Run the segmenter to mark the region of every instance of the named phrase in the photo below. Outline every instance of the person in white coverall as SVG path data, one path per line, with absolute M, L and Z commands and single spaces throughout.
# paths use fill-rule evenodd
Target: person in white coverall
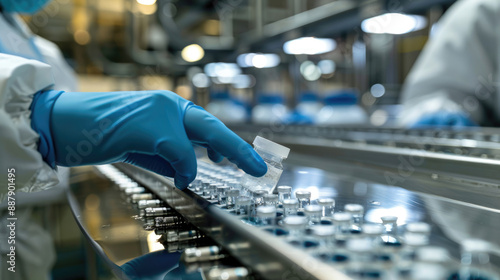
M 448 126 L 455 127 L 476 125 L 491 126 L 498 124 L 500 120 L 500 94 L 498 87 L 500 80 L 499 74 L 500 58 L 500 1 L 494 0 L 459 0 L 451 7 L 439 21 L 437 31 L 427 44 L 407 78 L 403 88 L 401 101 L 403 105 L 401 124 L 408 127 L 441 126 Z
M 214 117 L 201 108 L 171 92 L 160 90 L 155 91 L 90 93 L 77 92 L 74 74 L 65 62 L 59 50 L 53 43 L 33 35 L 18 17 L 17 13 L 33 13 L 41 9 L 48 0 L 0 0 L 0 203 L 0 279 L 48 279 L 54 260 L 54 252 L 50 237 L 40 226 L 31 222 L 29 207 L 17 207 L 12 215 L 7 209 L 8 202 L 15 198 L 17 206 L 23 204 L 19 201 L 23 196 L 19 191 L 34 192 L 51 188 L 61 181 L 59 168 L 64 167 L 122 162 L 130 163 L 175 179 L 175 185 L 182 190 L 196 177 L 196 159 L 192 144 L 207 148 L 208 155 L 215 163 L 226 157 L 252 176 L 263 176 L 267 171 L 267 166 L 258 154 L 245 142 Z M 15 244 L 9 243 L 11 221 L 6 218 L 16 218 Z M 11 246 L 15 246 L 15 270 L 8 254 L 12 251 Z M 37 196 L 36 192 L 26 196 Z

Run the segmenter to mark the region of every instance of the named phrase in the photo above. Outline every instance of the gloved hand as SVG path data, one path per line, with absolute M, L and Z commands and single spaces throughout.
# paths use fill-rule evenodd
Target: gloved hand
M 175 185 L 182 190 L 196 177 L 197 163 L 192 144 L 200 145 L 207 148 L 210 159 L 217 162 L 226 157 L 240 168 L 254 176 L 263 176 L 267 171 L 267 166 L 259 155 L 245 142 L 217 119 L 203 109 L 171 92 L 165 91 L 150 91 L 94 93 L 46 91 L 35 94 L 31 107 L 32 128 L 40 134 L 39 150 L 45 161 L 51 165 L 71 166 L 105 164 L 116 162 L 125 162 L 139 166 L 163 175 L 175 178 Z
M 455 128 L 471 126 L 477 126 L 477 124 L 467 117 L 465 113 L 461 112 L 453 112 L 441 111 L 425 115 L 421 118 L 414 124 L 409 127 L 414 128 L 439 127 L 453 127 Z

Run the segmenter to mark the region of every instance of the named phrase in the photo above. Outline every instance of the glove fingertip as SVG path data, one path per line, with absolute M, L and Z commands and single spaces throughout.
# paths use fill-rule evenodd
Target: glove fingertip
M 190 182 L 191 183 L 196 175 L 196 174 L 193 176 L 189 176 L 194 178 L 190 178 L 179 174 L 176 174 L 175 177 L 174 182 L 175 180 L 175 185 L 178 189 L 182 190 L 186 189 Z
M 251 175 L 256 177 L 260 177 L 264 176 L 267 172 L 268 171 L 268 167 L 267 165 L 261 157 L 255 152 L 254 152 L 252 157 L 250 157 L 249 164 L 246 165 L 250 168 L 248 168 L 244 169 L 244 171 Z
M 208 149 L 208 156 L 212 162 L 218 163 L 222 161 L 224 157 L 221 154 L 214 151 L 210 149 Z

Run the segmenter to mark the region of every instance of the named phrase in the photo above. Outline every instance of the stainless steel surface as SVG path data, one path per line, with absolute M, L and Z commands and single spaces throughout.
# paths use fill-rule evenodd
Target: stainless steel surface
M 432 226 L 431 244 L 446 248 L 454 256 L 456 266 L 459 261 L 459 242 L 468 238 L 478 238 L 486 240 L 494 244 L 491 251 L 500 254 L 500 241 L 496 234 L 500 229 L 500 211 L 423 193 L 413 192 L 397 187 L 376 183 L 358 176 L 354 177 L 328 172 L 314 168 L 288 165 L 279 184 L 293 186 L 293 191 L 304 190 L 311 192 L 311 199 L 315 200 L 321 197 L 334 197 L 336 201 L 335 209 L 340 212 L 346 204 L 352 203 L 361 204 L 365 209 L 365 219 L 369 222 L 380 223 L 383 216 L 397 216 L 399 225 L 404 229 L 404 225 L 411 222 L 426 222 Z M 153 186 L 157 193 L 164 192 L 163 198 L 194 224 L 204 231 L 249 267 L 256 269 L 265 279 L 281 279 L 285 274 L 298 269 L 303 271 L 294 275 L 300 279 L 330 279 L 335 270 L 280 240 L 254 227 L 246 225 L 233 216 L 213 205 L 209 205 L 190 191 L 182 192 L 172 188 L 171 181 L 154 174 L 146 173 L 134 167 L 122 165 L 120 168 L 146 185 Z M 491 257 L 498 273 L 500 265 L 498 256 Z M 164 191 L 170 187 L 172 191 Z
M 460 201 L 498 210 L 500 209 L 500 177 L 498 173 L 500 166 L 499 154 L 500 148 L 499 137 L 500 133 L 499 129 L 445 130 L 428 131 L 392 129 L 358 128 L 336 128 L 305 126 L 282 126 L 273 128 L 261 126 L 232 127 L 239 135 L 248 141 L 260 133 L 283 145 L 290 147 L 292 151 L 287 162 L 306 166 L 317 167 L 328 171 L 354 176 L 360 175 L 375 182 L 402 187 L 410 190 L 432 194 Z
M 422 135 L 414 135 L 405 131 L 393 130 L 386 131 L 372 130 L 347 131 L 341 139 L 335 139 L 334 129 L 325 129 L 308 134 L 300 131 L 308 128 L 288 127 L 284 132 L 274 133 L 272 139 L 291 148 L 290 158 L 285 163 L 285 170 L 278 185 L 292 186 L 292 193 L 298 190 L 310 192 L 313 202 L 322 196 L 335 198 L 335 212 L 343 211 L 346 204 L 358 204 L 364 207 L 366 222 L 381 223 L 382 217 L 396 216 L 399 227 L 404 231 L 406 224 L 413 222 L 424 222 L 431 225 L 430 243 L 447 249 L 454 258 L 453 267 L 458 270 L 460 257 L 459 243 L 465 239 L 476 238 L 490 242 L 491 259 L 495 271 L 500 274 L 500 239 L 498 235 L 500 228 L 500 213 L 497 169 L 498 161 L 493 155 L 498 143 L 494 142 L 497 131 L 478 130 L 474 133 L 454 132 L 446 135 L 466 139 L 481 136 L 485 141 L 478 146 L 486 153 L 485 157 L 472 153 L 466 156 L 446 153 L 441 150 L 432 151 L 427 142 L 422 142 L 423 149 L 397 147 L 404 139 L 426 139 L 431 132 L 422 130 Z M 117 168 L 132 178 L 162 201 L 181 215 L 252 271 L 267 279 L 347 279 L 347 277 L 328 264 L 315 258 L 303 249 L 298 249 L 280 238 L 242 222 L 235 216 L 190 191 L 181 191 L 175 188 L 171 179 L 125 164 L 115 164 Z M 116 251 L 110 255 L 115 263 L 118 259 L 116 249 L 109 245 L 116 236 L 106 236 L 102 241 L 98 235 L 97 241 L 105 250 Z M 256 127 L 251 127 L 244 131 L 237 131 L 244 137 L 255 133 Z M 105 226 L 100 232 L 106 233 L 108 225 L 94 221 L 89 224 Z M 108 202 L 106 207 L 112 206 L 114 202 Z M 83 224 L 92 220 L 82 219 Z M 164 228 L 162 232 L 167 233 L 170 229 Z M 296 132 L 288 134 L 290 128 Z M 120 228 L 111 224 L 110 228 Z M 458 148 L 467 148 L 456 144 Z M 361 139 L 364 132 L 367 136 Z M 79 195 L 85 194 L 83 189 Z

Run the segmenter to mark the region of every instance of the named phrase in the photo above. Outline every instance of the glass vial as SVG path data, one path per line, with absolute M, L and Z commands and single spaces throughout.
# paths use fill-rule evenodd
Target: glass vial
M 263 197 L 264 201 L 264 205 L 269 206 L 274 206 L 276 209 L 278 202 L 278 195 L 274 194 L 267 194 Z
M 268 171 L 263 177 L 254 177 L 247 174 L 242 177 L 241 184 L 252 192 L 259 189 L 263 189 L 269 192 L 276 186 L 283 171 L 282 161 L 287 158 L 290 151 L 290 149 L 259 136 L 257 136 L 253 142 L 255 151 L 260 155 L 267 165 Z
M 306 215 L 308 219 L 309 225 L 319 225 L 321 221 L 322 209 L 322 207 L 318 205 L 306 205 L 304 209 L 305 215 Z
M 238 196 L 240 197 L 236 198 L 236 206 L 235 206 L 237 214 L 244 220 L 249 220 L 251 208 L 252 201 L 250 197 L 244 196 Z
M 310 204 L 311 194 L 311 192 L 307 191 L 296 191 L 295 194 L 296 197 L 299 202 L 299 209 L 303 209 L 306 206 Z
M 344 211 L 347 213 L 351 214 L 352 218 L 352 229 L 356 231 L 360 231 L 361 230 L 361 226 L 363 222 L 364 208 L 362 205 L 358 204 L 346 204 L 344 207 Z
M 292 187 L 290 186 L 278 186 L 277 190 L 278 192 L 279 200 L 279 204 L 282 205 L 283 201 L 286 199 L 290 199 L 291 197 Z
M 285 217 L 293 215 L 297 215 L 298 207 L 299 209 L 299 202 L 295 199 L 285 199 L 283 202 L 283 213 L 284 217 Z
M 229 209 L 233 209 L 235 206 L 236 200 L 237 198 L 240 194 L 240 190 L 236 189 L 231 189 L 226 191 L 227 201 L 227 208 Z
M 319 198 L 317 202 L 318 202 L 318 205 L 322 207 L 322 217 L 329 217 L 333 215 L 334 213 L 335 204 L 335 200 L 332 198 Z

